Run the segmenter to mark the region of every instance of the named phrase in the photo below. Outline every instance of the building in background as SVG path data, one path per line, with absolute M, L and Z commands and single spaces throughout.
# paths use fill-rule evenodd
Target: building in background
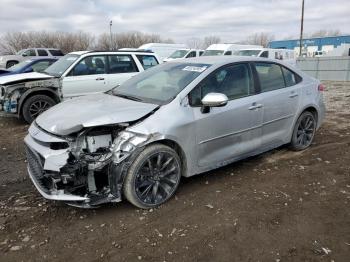
M 343 44 L 350 44 L 350 35 L 343 35 L 345 36 L 323 37 L 319 37 L 303 39 L 302 44 L 302 56 L 306 57 L 310 57 L 327 55 L 332 53 L 331 51 L 336 48 Z M 300 42 L 299 38 L 294 40 L 290 40 L 272 41 L 268 44 L 270 48 L 286 49 L 291 49 L 295 50 L 296 55 L 299 56 L 299 50 Z

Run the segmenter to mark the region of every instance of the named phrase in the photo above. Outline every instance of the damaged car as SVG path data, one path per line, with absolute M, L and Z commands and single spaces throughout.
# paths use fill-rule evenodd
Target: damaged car
M 105 92 L 122 83 L 136 74 L 145 70 L 158 64 L 158 59 L 155 54 L 145 51 L 122 51 L 112 52 L 90 51 L 79 51 L 70 53 L 60 59 L 41 73 L 34 72 L 23 74 L 5 76 L 0 78 L 0 111 L 10 114 L 14 114 L 28 123 L 31 123 L 36 117 L 49 108 L 60 102 L 74 97 Z
M 142 208 L 152 208 L 161 205 L 172 197 L 179 185 L 181 177 L 190 177 L 269 150 L 288 143 L 293 150 L 304 150 L 311 145 L 316 131 L 321 125 L 325 111 L 322 92 L 324 88 L 319 82 L 300 71 L 280 62 L 265 59 L 249 57 L 226 57 L 203 57 L 165 63 L 139 74 L 107 93 L 81 97 L 63 102 L 41 114 L 32 124 L 25 139 L 29 175 L 38 191 L 47 199 L 63 201 L 74 206 L 90 208 L 105 203 L 119 202 L 124 198 L 136 206 Z

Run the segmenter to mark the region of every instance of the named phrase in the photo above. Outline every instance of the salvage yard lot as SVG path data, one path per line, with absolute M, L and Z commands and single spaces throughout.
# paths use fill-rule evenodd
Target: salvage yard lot
M 45 201 L 36 190 L 27 176 L 23 142 L 28 126 L 14 118 L 0 118 L 0 261 L 192 261 L 349 261 L 350 251 L 350 83 L 328 83 L 325 93 L 327 109 L 326 121 L 318 132 L 313 145 L 304 152 L 292 152 L 285 147 L 191 178 L 183 179 L 175 198 L 157 209 L 146 211 L 137 209 L 125 201 L 115 205 L 107 205 L 95 210 L 85 210 L 73 208 L 60 203 Z

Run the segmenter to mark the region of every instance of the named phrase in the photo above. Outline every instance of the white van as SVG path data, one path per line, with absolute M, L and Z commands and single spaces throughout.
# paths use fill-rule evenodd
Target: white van
M 293 65 L 294 66 L 296 66 L 296 58 L 295 51 L 290 49 L 281 49 L 261 48 L 246 48 L 248 49 L 243 49 L 235 51 L 232 55 L 241 56 L 248 56 L 261 57 L 273 59 L 283 60 Z
M 157 55 L 160 61 L 162 61 L 169 56 L 174 52 L 179 49 L 185 49 L 188 47 L 184 44 L 176 44 L 158 43 L 150 43 L 142 45 L 137 49 L 139 49 L 151 51 Z
M 179 49 L 172 53 L 170 56 L 163 60 L 163 62 L 166 62 L 177 59 L 186 58 L 198 57 L 202 55 L 204 52 L 204 50 L 194 49 Z
M 262 46 L 256 45 L 252 45 L 232 44 L 213 44 L 208 47 L 203 54 L 203 56 L 208 56 L 227 55 L 232 55 L 233 53 L 233 51 L 242 49 L 253 48 L 262 48 Z

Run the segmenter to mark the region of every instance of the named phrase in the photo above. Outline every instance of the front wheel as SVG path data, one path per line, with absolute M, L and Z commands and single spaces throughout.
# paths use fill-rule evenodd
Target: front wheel
M 316 131 L 316 127 L 317 125 L 315 117 L 311 112 L 307 111 L 301 114 L 296 123 L 293 132 L 291 143 L 291 148 L 296 151 L 300 151 L 305 149 L 310 146 L 313 140 Z
M 56 102 L 51 98 L 45 95 L 35 95 L 33 96 L 28 98 L 24 103 L 22 109 L 22 113 L 24 120 L 28 123 L 32 123 L 35 119 L 35 118 L 48 109 L 56 104 Z
M 127 199 L 130 202 L 136 206 L 144 209 L 156 207 L 162 204 L 172 197 L 178 187 L 180 180 L 182 171 L 180 158 L 173 148 L 160 144 L 155 144 L 147 147 L 138 155 L 131 165 L 127 173 L 124 185 L 124 195 Z

